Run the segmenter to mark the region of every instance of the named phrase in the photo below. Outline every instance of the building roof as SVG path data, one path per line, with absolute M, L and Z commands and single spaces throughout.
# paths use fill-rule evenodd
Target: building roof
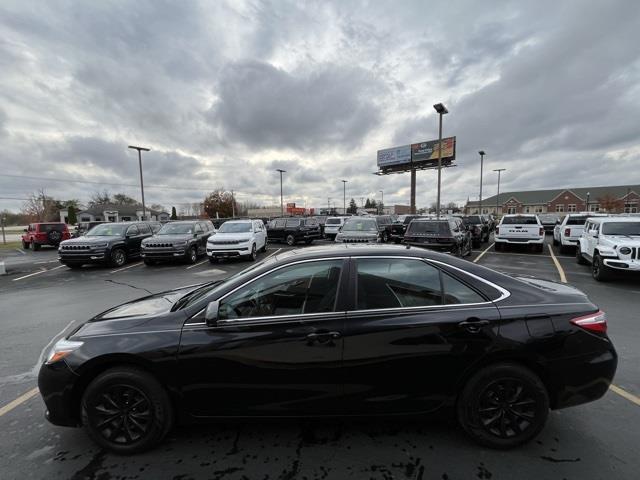
M 523 204 L 546 204 L 550 202 L 563 192 L 568 191 L 572 192 L 586 202 L 587 193 L 589 193 L 589 201 L 594 203 L 598 201 L 598 198 L 609 195 L 619 198 L 626 196 L 628 192 L 634 192 L 640 194 L 640 185 L 620 185 L 618 186 L 578 187 L 570 187 L 562 189 L 536 190 L 509 192 L 501 192 L 497 200 L 495 195 L 483 199 L 482 204 L 486 206 L 494 205 L 497 203 L 501 205 L 509 201 L 512 197 Z M 479 206 L 479 201 L 467 201 L 467 207 Z
M 128 205 L 106 204 L 101 204 L 79 211 L 78 214 L 83 214 L 81 213 L 89 214 L 94 216 L 101 215 L 106 211 L 117 211 L 120 216 L 136 216 L 138 211 L 142 211 L 142 204 Z M 147 212 L 153 215 L 156 215 L 168 212 L 162 212 L 146 208 Z

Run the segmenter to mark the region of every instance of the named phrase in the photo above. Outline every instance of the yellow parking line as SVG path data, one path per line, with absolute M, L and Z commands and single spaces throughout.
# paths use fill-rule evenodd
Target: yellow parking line
M 139 266 L 143 264 L 143 262 L 139 262 L 122 268 L 110 271 L 110 273 L 115 273 L 132 268 Z
M 476 257 L 473 261 L 473 263 L 477 263 L 491 248 L 494 244 L 493 242 L 491 245 L 490 245 Z
M 638 406 L 640 406 L 640 398 L 615 385 L 611 384 L 609 388 L 614 392 L 619 395 L 637 405 Z
M 190 269 L 194 268 L 205 263 L 209 261 L 208 259 L 200 262 L 187 267 L 186 268 L 187 270 Z
M 0 409 L 0 417 L 11 411 L 37 394 L 39 391 L 37 387 L 36 387 L 31 390 L 25 393 L 1 408 Z
M 561 282 L 563 283 L 567 283 L 567 281 L 565 273 L 560 263 L 554 253 L 551 244 L 547 244 L 548 247 L 553 261 L 559 273 Z

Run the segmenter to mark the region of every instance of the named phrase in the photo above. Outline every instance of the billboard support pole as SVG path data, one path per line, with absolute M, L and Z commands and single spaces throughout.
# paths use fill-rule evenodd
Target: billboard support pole
M 411 171 L 411 175 L 410 196 L 410 212 L 413 214 L 417 213 L 416 212 L 416 169 L 412 167 Z

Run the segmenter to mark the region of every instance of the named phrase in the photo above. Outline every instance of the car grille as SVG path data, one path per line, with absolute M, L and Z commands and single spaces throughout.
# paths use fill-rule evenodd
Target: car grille
M 217 240 L 213 241 L 210 241 L 209 244 L 216 245 L 236 245 L 240 243 L 240 241 L 236 240 Z
M 170 243 L 145 243 L 145 247 L 148 248 L 172 248 L 174 244 Z
M 640 260 L 640 247 L 632 247 L 631 255 L 631 259 L 636 260 Z
M 367 238 L 344 238 L 342 239 L 343 243 L 369 243 L 377 241 L 375 240 L 377 239 Z
M 67 251 L 87 251 L 91 249 L 91 245 L 63 245 L 62 244 L 61 249 Z

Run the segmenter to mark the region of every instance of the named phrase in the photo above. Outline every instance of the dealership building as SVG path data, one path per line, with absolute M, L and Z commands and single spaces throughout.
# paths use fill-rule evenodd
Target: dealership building
M 478 214 L 482 208 L 482 213 L 504 214 L 525 213 L 565 213 L 585 211 L 608 211 L 614 213 L 640 213 L 640 185 L 621 185 L 619 186 L 577 187 L 562 189 L 538 190 L 505 192 L 483 199 L 481 207 L 479 201 L 467 201 L 463 211 L 468 214 Z

